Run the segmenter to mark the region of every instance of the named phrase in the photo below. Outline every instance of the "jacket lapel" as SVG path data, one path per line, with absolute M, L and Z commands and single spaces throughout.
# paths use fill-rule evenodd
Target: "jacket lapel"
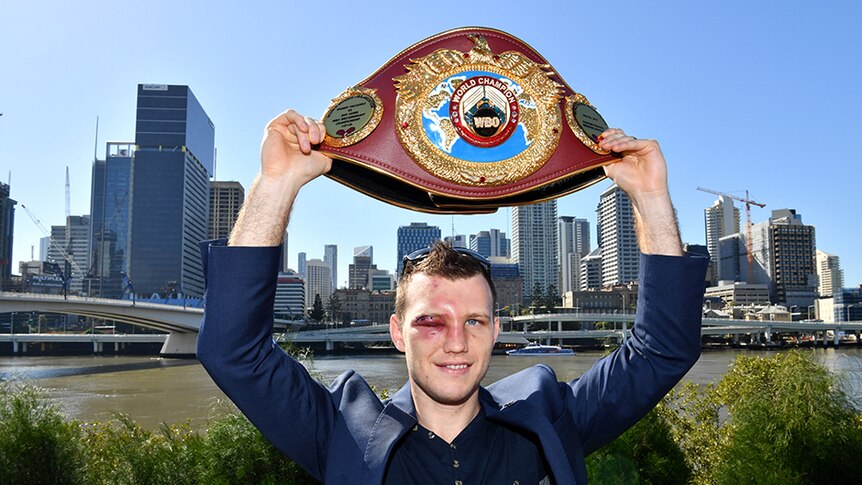
M 537 436 L 539 439 L 544 456 L 551 468 L 551 472 L 554 478 L 554 483 L 562 484 L 575 483 L 575 478 L 573 474 L 562 444 L 552 424 L 540 410 L 525 400 L 515 400 L 504 403 L 496 402 L 490 392 L 484 388 L 480 388 L 480 402 L 487 419 L 506 425 L 511 428 L 525 430 Z
M 408 382 L 401 388 L 386 405 L 378 417 L 373 427 L 365 452 L 364 460 L 372 474 L 372 483 L 382 483 L 388 458 L 395 443 L 410 429 L 417 424 L 416 414 Z

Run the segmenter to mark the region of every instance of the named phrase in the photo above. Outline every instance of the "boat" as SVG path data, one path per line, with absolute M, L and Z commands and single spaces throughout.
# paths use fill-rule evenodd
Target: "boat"
M 543 345 L 534 343 L 530 343 L 524 347 L 506 351 L 507 356 L 572 356 L 576 354 L 572 349 L 564 349 L 556 345 Z

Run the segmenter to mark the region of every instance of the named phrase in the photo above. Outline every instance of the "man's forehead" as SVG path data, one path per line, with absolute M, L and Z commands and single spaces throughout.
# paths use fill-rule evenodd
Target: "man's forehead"
M 484 277 L 480 274 L 465 278 L 452 279 L 441 275 L 431 275 L 424 273 L 418 273 L 411 276 L 405 296 L 408 305 L 427 299 L 439 292 L 446 292 L 447 296 L 454 298 L 468 296 L 472 299 L 485 297 L 490 306 L 492 300 L 491 289 Z M 476 301 L 478 307 L 482 306 L 482 301 Z

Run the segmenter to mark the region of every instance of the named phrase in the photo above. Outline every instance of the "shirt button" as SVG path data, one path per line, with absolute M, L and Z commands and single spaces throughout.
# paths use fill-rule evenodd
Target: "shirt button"
M 458 460 L 453 460 L 453 467 L 455 468 L 459 468 L 460 465 Z
M 457 480 L 453 483 L 456 485 L 462 485 L 462 481 L 458 480 Z
M 433 432 L 429 431 L 428 433 L 428 437 L 429 439 L 433 439 L 435 438 L 435 434 Z
M 521 483 L 517 480 L 516 479 L 513 483 L 513 485 L 518 485 Z
M 456 445 L 453 443 L 451 445 L 450 443 L 450 447 L 453 449 L 456 449 Z

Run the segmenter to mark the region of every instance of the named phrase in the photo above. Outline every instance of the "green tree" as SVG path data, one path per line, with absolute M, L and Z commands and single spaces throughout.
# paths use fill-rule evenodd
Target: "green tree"
M 326 313 L 323 306 L 321 298 L 319 294 L 315 294 L 315 297 L 312 309 L 309 316 L 314 322 L 318 323 L 322 321 L 326 318 Z
M 543 305 L 546 309 L 546 313 L 553 313 L 555 309 L 558 305 L 559 299 L 555 285 L 549 285 L 546 290 L 543 300 Z
M 533 314 L 540 314 L 544 312 L 544 295 L 541 284 L 538 281 L 534 283 L 533 292 L 531 298 L 531 305 L 533 308 Z

